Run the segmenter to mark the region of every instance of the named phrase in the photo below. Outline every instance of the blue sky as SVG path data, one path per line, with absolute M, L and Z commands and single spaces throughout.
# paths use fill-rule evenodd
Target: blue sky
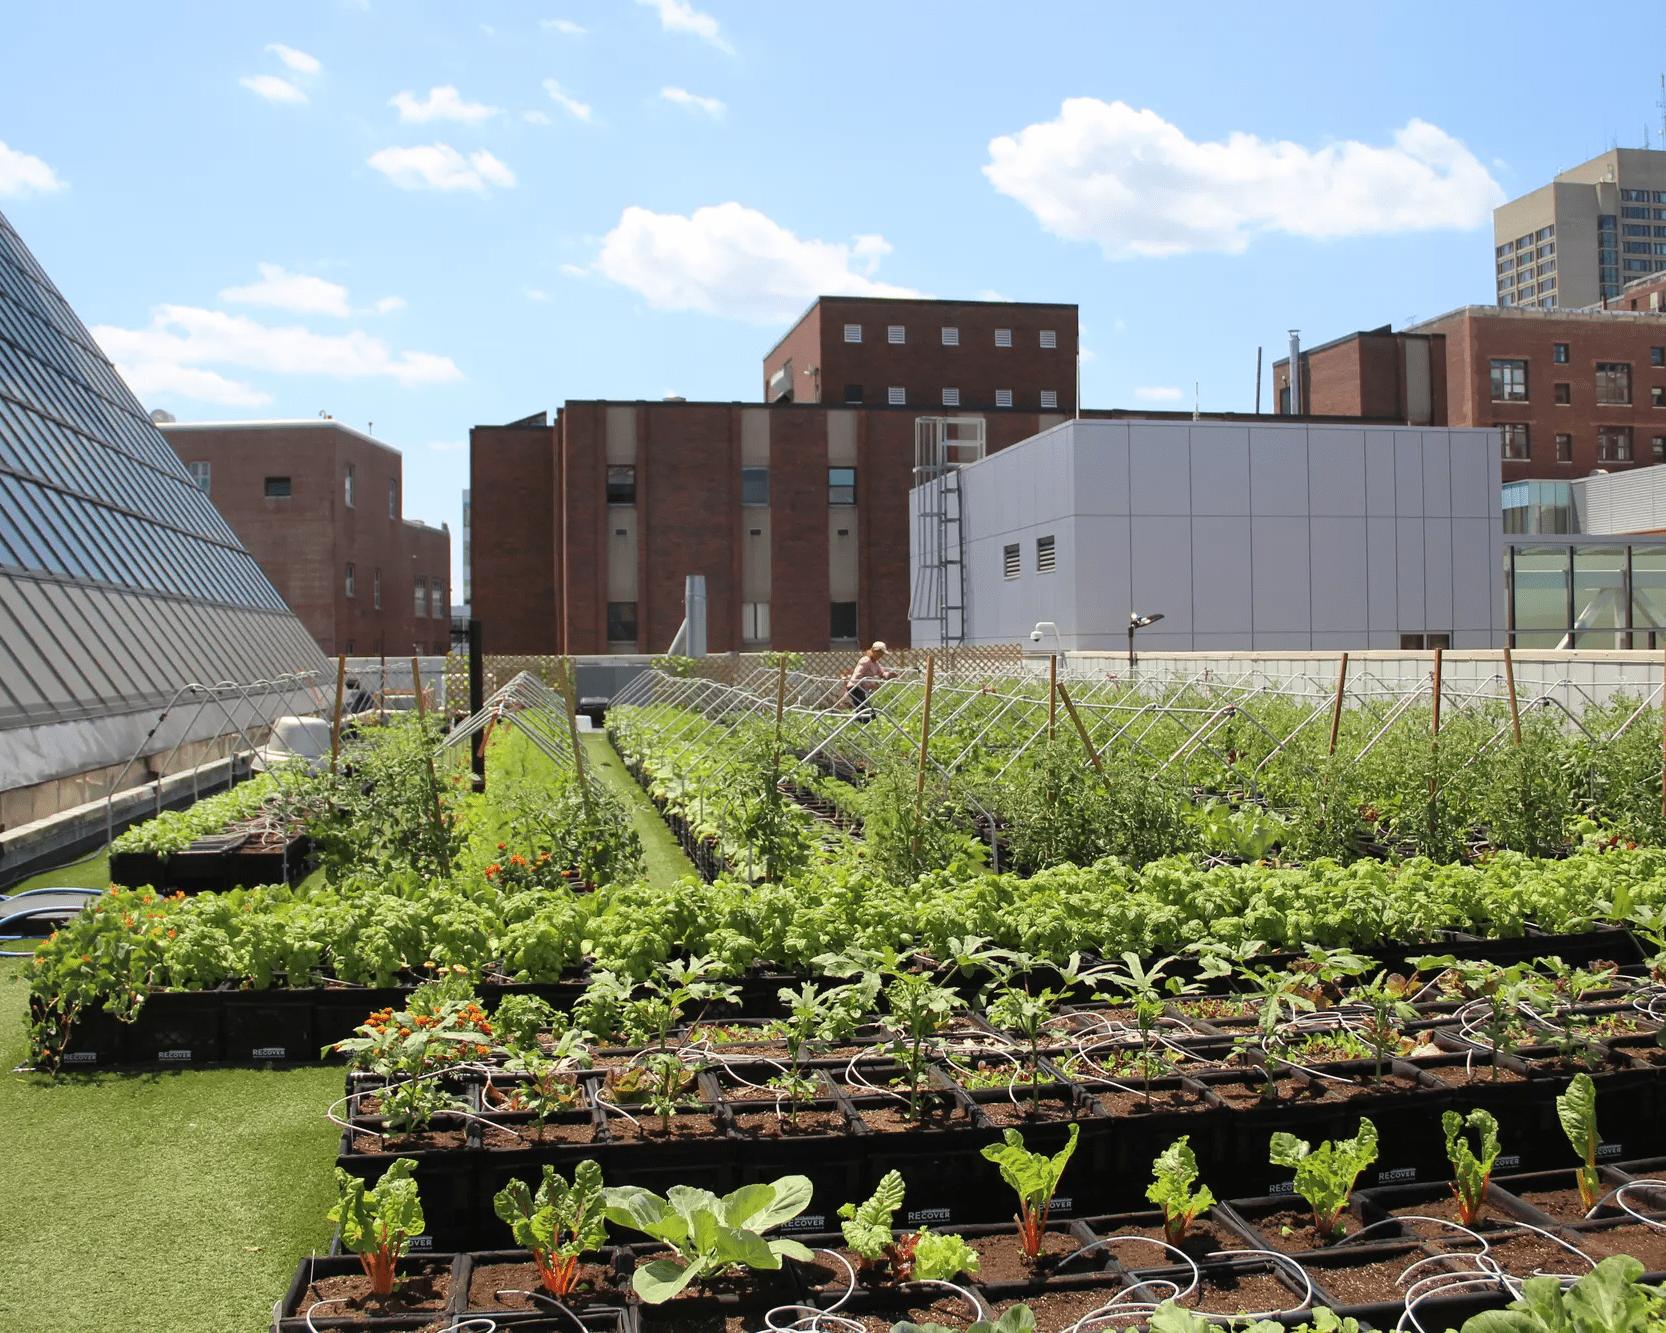
M 409 515 L 458 527 L 470 428 L 593 397 L 759 398 L 761 355 L 818 289 L 1079 302 L 1084 405 L 1177 407 L 1250 409 L 1258 343 L 1272 361 L 1295 325 L 1309 342 L 1492 298 L 1489 208 L 1611 145 L 1659 138 L 1659 42 L 1605 43 L 1613 25 L 1570 21 L 1566 4 L 1397 3 L 1291 24 L 1276 6 L 858 2 L 805 7 L 722 0 L 553 0 L 542 4 L 303 0 L 283 4 L 10 4 L 5 78 L 0 80 L 0 205 L 147 402 L 187 420 L 332 414 L 404 450 Z

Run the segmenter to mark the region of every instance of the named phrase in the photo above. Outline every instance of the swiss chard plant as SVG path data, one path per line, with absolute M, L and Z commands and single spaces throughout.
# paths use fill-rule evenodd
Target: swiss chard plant
M 1311 1209 L 1314 1228 L 1321 1239 L 1330 1240 L 1342 1234 L 1342 1217 L 1360 1173 L 1378 1159 L 1378 1135 L 1374 1122 L 1363 1117 L 1353 1139 L 1325 1141 L 1316 1149 L 1284 1130 L 1272 1134 L 1268 1158 L 1272 1164 L 1295 1170 L 1294 1190 Z
M 947 1281 L 963 1273 L 976 1274 L 980 1258 L 957 1233 L 934 1233 L 924 1226 L 914 1233 L 898 1233 L 893 1230 L 894 1216 L 904 1203 L 905 1183 L 899 1171 L 891 1170 L 881 1179 L 873 1195 L 859 1205 L 850 1201 L 840 1207 L 841 1229 L 847 1246 L 863 1267 L 885 1265 L 894 1281 Z
M 1039 1259 L 1051 1205 L 1064 1171 L 1077 1145 L 1080 1126 L 1073 1123 L 1069 1126 L 1067 1141 L 1059 1151 L 1051 1156 L 1026 1149 L 1022 1133 L 1012 1128 L 1005 1129 L 1003 1143 L 987 1145 L 980 1151 L 982 1156 L 998 1166 L 1002 1178 L 1018 1197 L 1017 1227 L 1021 1254 L 1030 1262 Z
M 1483 1217 L 1490 1176 L 1500 1151 L 1497 1120 L 1491 1113 L 1482 1108 L 1472 1108 L 1467 1114 L 1448 1109 L 1442 1115 L 1446 1152 L 1453 1169 L 1452 1189 L 1458 1205 L 1459 1221 L 1466 1226 L 1474 1226 Z M 1472 1147 L 1466 1133 L 1474 1130 L 1479 1150 Z
M 765 1239 L 763 1233 L 796 1217 L 810 1203 L 812 1186 L 805 1176 L 785 1176 L 773 1182 L 747 1185 L 721 1198 L 704 1189 L 675 1185 L 663 1197 L 639 1186 L 609 1187 L 605 1192 L 606 1220 L 646 1235 L 671 1249 L 676 1258 L 654 1259 L 636 1268 L 632 1288 L 648 1304 L 662 1304 L 690 1286 L 733 1269 L 777 1270 L 783 1257 L 809 1261 L 813 1252 L 793 1239 Z
M 552 1296 L 561 1300 L 572 1294 L 579 1277 L 581 1256 L 600 1247 L 606 1240 L 605 1200 L 601 1169 L 595 1161 L 587 1159 L 576 1164 L 571 1183 L 559 1175 L 553 1166 L 546 1163 L 536 1195 L 523 1180 L 513 1179 L 493 1197 L 495 1214 L 509 1226 L 517 1245 L 530 1251 L 543 1288 Z
M 1581 1072 L 1573 1077 L 1568 1087 L 1555 1101 L 1559 1124 L 1581 1162 L 1577 1170 L 1577 1182 L 1583 1206 L 1587 1212 L 1596 1207 L 1601 1191 L 1597 1160 L 1601 1140 L 1597 1125 L 1595 1085 L 1589 1074 Z
M 1199 1174 L 1195 1156 L 1189 1145 L 1189 1136 L 1181 1136 L 1168 1146 L 1155 1160 L 1153 1167 L 1154 1181 L 1146 1190 L 1146 1198 L 1159 1206 L 1162 1212 L 1165 1238 L 1170 1245 L 1179 1245 L 1199 1214 L 1214 1205 L 1215 1199 L 1207 1185 L 1194 1187 Z
M 364 1180 L 337 1166 L 335 1171 L 338 1199 L 328 1212 L 327 1219 L 339 1225 L 343 1248 L 356 1255 L 370 1283 L 373 1296 L 388 1297 L 394 1290 L 398 1262 L 408 1251 L 412 1238 L 423 1233 L 425 1224 L 417 1183 L 412 1174 L 417 1164 L 412 1158 L 396 1158 L 373 1188 L 367 1189 Z

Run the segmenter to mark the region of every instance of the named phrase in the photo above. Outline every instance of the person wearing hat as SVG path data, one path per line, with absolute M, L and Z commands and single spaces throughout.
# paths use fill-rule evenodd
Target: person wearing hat
M 864 718 L 873 716 L 871 710 L 866 708 L 869 692 L 869 682 L 894 678 L 898 673 L 889 669 L 882 664 L 888 650 L 884 641 L 874 641 L 862 656 L 848 678 L 846 698 L 851 708 L 862 714 Z

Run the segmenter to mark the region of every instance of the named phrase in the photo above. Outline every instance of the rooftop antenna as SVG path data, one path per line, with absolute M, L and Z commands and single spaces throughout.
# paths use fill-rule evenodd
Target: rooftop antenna
M 1196 421 L 1200 419 L 1200 395 L 1199 382 L 1194 381 L 1194 405 L 1193 420 Z
M 1666 73 L 1661 73 L 1660 78 L 1660 91 L 1656 105 L 1661 114 L 1661 125 L 1663 146 L 1666 146 Z

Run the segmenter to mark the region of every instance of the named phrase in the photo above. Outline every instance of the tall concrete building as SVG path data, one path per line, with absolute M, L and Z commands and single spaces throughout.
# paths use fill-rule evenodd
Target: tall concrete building
M 403 516 L 402 455 L 388 445 L 330 418 L 285 421 L 157 423 L 201 491 L 210 499 L 326 653 L 368 656 L 446 653 L 450 637 L 450 533 L 443 525 L 439 529 Z
M 1499 305 L 1568 308 L 1596 305 L 1617 296 L 1625 284 L 1666 268 L 1666 151 L 1615 148 L 1559 175 L 1551 182 L 1494 210 L 1497 297 Z

